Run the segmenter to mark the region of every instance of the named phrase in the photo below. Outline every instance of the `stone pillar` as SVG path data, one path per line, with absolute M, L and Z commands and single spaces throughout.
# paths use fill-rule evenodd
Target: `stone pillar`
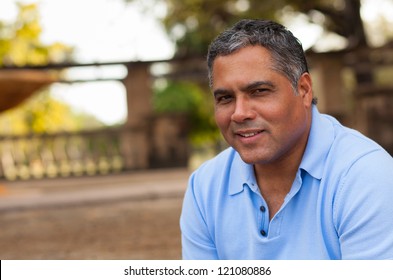
M 188 119 L 186 114 L 163 114 L 154 119 L 151 128 L 151 135 L 154 135 L 151 140 L 150 166 L 154 168 L 175 167 L 184 167 L 188 165 L 189 154 L 188 135 Z
M 150 144 L 148 132 L 149 121 L 152 115 L 152 106 L 151 102 L 152 96 L 150 70 L 149 72 L 150 64 L 146 63 L 132 63 L 127 66 L 128 70 L 128 74 L 123 82 L 125 86 L 127 95 L 127 104 L 128 114 L 125 126 L 125 130 L 122 137 L 122 150 L 125 157 L 125 169 L 144 169 L 149 167 L 149 154 Z
M 346 100 L 345 87 L 343 81 L 343 68 L 342 57 L 330 54 L 314 54 L 310 57 L 311 67 L 310 71 L 313 79 L 313 88 L 314 94 L 318 99 L 318 108 L 321 112 L 329 114 L 334 116 L 341 121 L 345 122 L 348 121 L 348 100 Z

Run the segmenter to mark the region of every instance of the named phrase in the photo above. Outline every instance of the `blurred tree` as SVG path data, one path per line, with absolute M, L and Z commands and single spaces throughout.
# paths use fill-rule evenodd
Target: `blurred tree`
M 15 135 L 34 133 L 52 133 L 62 131 L 75 131 L 86 127 L 93 128 L 103 126 L 103 124 L 90 115 L 74 112 L 70 106 L 60 101 L 53 98 L 48 90 L 45 90 L 34 96 L 18 107 L 8 110 L 0 116 L 0 130 L 2 134 Z
M 61 43 L 55 43 L 48 45 L 41 43 L 41 35 L 42 31 L 38 8 L 36 4 L 17 4 L 19 9 L 15 22 L 11 23 L 0 22 L 0 66 L 9 65 L 23 66 L 24 65 L 36 65 L 60 62 L 71 59 L 73 49 Z M 88 124 L 91 128 L 99 126 L 103 124 L 89 115 L 73 112 L 69 105 L 53 98 L 47 88 L 25 101 L 22 105 L 4 112 L 0 117 L 0 129 L 1 133 L 10 134 L 41 133 L 45 133 L 68 130 L 77 130 Z
M 10 23 L 0 22 L 0 66 L 5 65 L 11 65 L 22 66 L 27 64 L 36 65 L 60 62 L 71 59 L 73 49 L 70 47 L 58 42 L 48 45 L 43 44 L 40 39 L 42 31 L 38 8 L 36 4 L 32 4 L 24 5 L 19 3 L 18 6 L 19 10 L 15 22 Z
M 353 48 L 363 46 L 367 46 L 367 40 L 360 12 L 361 0 L 266 0 L 262 1 L 258 0 L 155 0 L 148 1 L 134 0 L 124 0 L 130 2 L 140 1 L 141 5 L 145 5 L 147 10 L 163 2 L 165 3 L 166 11 L 162 21 L 172 39 L 176 42 L 177 50 L 176 55 L 181 56 L 204 55 L 208 45 L 213 38 L 224 29 L 243 18 L 263 18 L 276 20 L 281 22 L 284 14 L 289 12 L 296 13 L 300 13 L 306 16 L 309 21 L 323 26 L 325 30 L 333 32 L 347 39 L 347 48 Z
M 158 80 L 155 84 L 154 88 L 153 105 L 155 112 L 160 113 L 180 113 L 186 115 L 190 122 L 190 139 L 194 145 L 199 145 L 208 142 L 215 142 L 220 139 L 220 135 L 215 124 L 213 116 L 212 97 L 201 89 L 201 87 L 194 83 L 182 81 L 176 81 Z

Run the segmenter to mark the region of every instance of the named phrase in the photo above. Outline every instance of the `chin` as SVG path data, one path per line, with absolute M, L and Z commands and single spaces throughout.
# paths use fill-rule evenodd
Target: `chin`
M 254 154 L 249 154 L 239 153 L 240 156 L 243 161 L 248 164 L 254 164 L 264 162 L 264 160 L 259 157 L 258 157 Z
M 255 150 L 249 151 L 246 152 L 237 150 L 241 158 L 245 163 L 250 164 L 267 164 L 273 161 L 274 161 L 274 156 L 270 154 L 266 154 L 256 153 Z

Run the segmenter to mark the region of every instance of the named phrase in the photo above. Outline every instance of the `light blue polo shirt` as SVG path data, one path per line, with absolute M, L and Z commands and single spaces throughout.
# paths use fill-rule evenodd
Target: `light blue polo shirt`
M 345 127 L 332 117 L 322 114 L 313 106 L 311 131 L 303 158 L 290 191 L 287 195 L 282 206 L 273 218 L 269 222 L 269 210 L 265 201 L 261 195 L 254 175 L 253 166 L 242 161 L 238 153 L 231 147 L 204 164 L 190 176 L 188 188 L 185 195 L 180 222 L 181 226 L 183 255 L 183 259 L 393 259 L 393 158 L 377 144 L 354 130 Z

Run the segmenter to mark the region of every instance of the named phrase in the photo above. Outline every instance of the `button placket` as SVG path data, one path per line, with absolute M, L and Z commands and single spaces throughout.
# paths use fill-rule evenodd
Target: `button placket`
M 264 237 L 268 236 L 267 235 L 267 230 L 264 228 L 266 228 L 268 223 L 265 222 L 268 220 L 267 215 L 267 210 L 266 206 L 262 205 L 261 205 L 259 209 L 262 214 L 262 221 L 261 225 L 262 227 L 260 231 L 260 234 Z
M 252 191 L 259 196 L 260 199 L 259 214 L 258 216 L 261 217 L 259 225 L 259 234 L 263 236 L 263 237 L 267 237 L 268 233 L 269 222 L 268 211 L 267 207 L 264 205 L 266 204 L 262 196 L 256 183 L 254 182 L 249 182 L 249 186 Z

